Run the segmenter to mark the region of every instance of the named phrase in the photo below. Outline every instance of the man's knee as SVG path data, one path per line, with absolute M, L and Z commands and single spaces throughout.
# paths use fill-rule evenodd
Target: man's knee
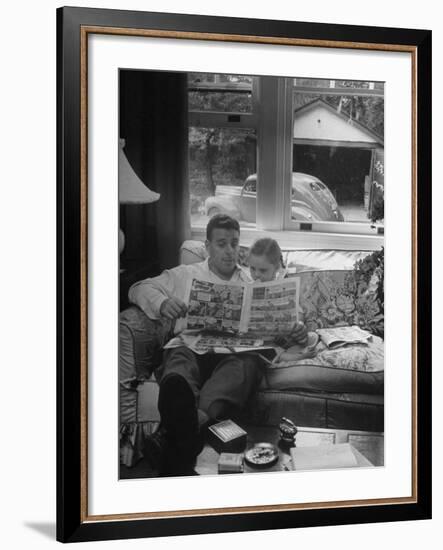
M 167 364 L 175 362 L 187 362 L 196 363 L 194 352 L 185 346 L 165 350 L 163 358 L 163 364 Z
M 244 354 L 245 355 L 240 357 L 240 367 L 243 371 L 246 377 L 251 378 L 259 382 L 261 380 L 263 373 L 262 363 L 259 357 L 254 355 Z
M 158 381 L 161 381 L 164 376 L 171 372 L 176 372 L 183 375 L 191 374 L 193 376 L 197 376 L 199 368 L 195 355 L 189 348 L 182 346 L 183 347 L 173 348 L 165 351 L 163 357 L 162 365 L 157 370 L 155 374 Z

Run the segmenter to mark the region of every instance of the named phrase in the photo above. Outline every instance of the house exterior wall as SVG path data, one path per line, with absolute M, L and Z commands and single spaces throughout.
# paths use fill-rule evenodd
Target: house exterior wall
M 294 121 L 294 139 L 324 140 L 350 142 L 355 142 L 373 144 L 377 143 L 372 137 L 361 129 L 357 127 L 351 122 L 347 122 L 332 112 L 320 105 L 317 105 L 306 111 L 295 114 Z

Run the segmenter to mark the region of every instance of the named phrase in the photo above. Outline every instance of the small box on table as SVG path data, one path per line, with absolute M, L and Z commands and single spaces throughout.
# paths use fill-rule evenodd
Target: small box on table
M 226 420 L 215 424 L 214 424 L 208 428 L 208 442 L 218 453 L 240 453 L 245 450 L 247 441 L 247 433 L 239 426 L 231 420 Z
M 221 453 L 219 458 L 218 465 L 218 473 L 220 474 L 243 473 L 244 469 L 243 462 L 244 455 L 241 453 Z

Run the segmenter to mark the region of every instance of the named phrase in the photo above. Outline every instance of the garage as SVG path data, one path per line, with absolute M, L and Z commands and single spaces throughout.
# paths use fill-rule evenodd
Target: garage
M 334 195 L 347 222 L 367 222 L 371 215 L 373 199 L 371 185 L 377 178 L 374 174 L 374 167 L 383 160 L 383 139 L 364 125 L 342 113 L 321 99 L 317 99 L 294 110 L 293 163 L 293 171 L 315 175 L 327 185 Z

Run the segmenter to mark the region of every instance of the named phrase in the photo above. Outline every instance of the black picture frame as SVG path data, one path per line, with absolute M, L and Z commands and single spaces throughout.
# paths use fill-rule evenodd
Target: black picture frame
M 57 303 L 57 540 L 66 542 L 289 528 L 299 527 L 427 519 L 431 517 L 431 201 L 431 31 L 421 30 L 251 19 L 69 7 L 57 9 L 57 274 L 58 278 Z M 414 158 L 413 229 L 413 262 L 415 266 L 413 277 L 413 340 L 415 344 L 413 383 L 414 388 L 413 449 L 414 498 L 368 505 L 318 507 L 237 513 L 190 514 L 182 517 L 160 517 L 129 519 L 88 518 L 85 463 L 86 451 L 84 434 L 87 422 L 86 375 L 87 325 L 87 263 L 85 251 L 87 199 L 85 141 L 87 122 L 85 118 L 85 98 L 82 86 L 82 61 L 86 55 L 84 39 L 92 27 L 119 34 L 115 29 L 185 33 L 205 33 L 207 39 L 214 35 L 226 35 L 226 41 L 245 36 L 272 41 L 296 40 L 305 45 L 321 42 L 324 47 L 347 43 L 349 47 L 369 48 L 382 44 L 389 50 L 405 49 L 415 55 L 415 123 L 413 133 Z

